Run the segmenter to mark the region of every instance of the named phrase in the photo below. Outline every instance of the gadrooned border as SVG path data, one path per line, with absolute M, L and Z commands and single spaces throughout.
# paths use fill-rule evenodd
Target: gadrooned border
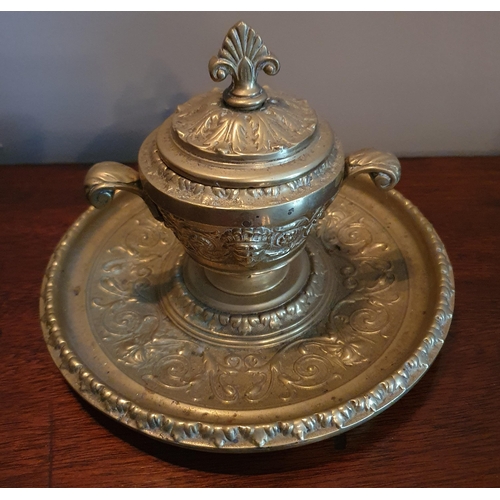
M 91 207 L 79 217 L 62 238 L 49 261 L 42 285 L 40 301 L 41 325 L 49 351 L 64 376 L 73 389 L 95 407 L 117 420 L 154 438 L 178 445 L 210 451 L 250 452 L 282 449 L 327 438 L 350 429 L 385 409 L 405 394 L 427 370 L 440 350 L 450 327 L 454 305 L 454 280 L 452 267 L 443 244 L 433 227 L 416 206 L 396 191 L 386 193 L 404 206 L 415 222 L 426 231 L 432 256 L 436 259 L 439 275 L 439 298 L 433 321 L 424 339 L 409 359 L 392 375 L 378 384 L 366 393 L 339 406 L 295 420 L 274 422 L 263 425 L 251 425 L 223 426 L 194 421 L 182 420 L 151 411 L 125 398 L 103 383 L 83 365 L 77 354 L 69 346 L 55 313 L 56 272 L 71 246 L 72 240 L 95 209 Z

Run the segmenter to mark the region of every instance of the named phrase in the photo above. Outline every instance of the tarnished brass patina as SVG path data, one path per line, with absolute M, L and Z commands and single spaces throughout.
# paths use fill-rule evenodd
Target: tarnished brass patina
M 279 71 L 279 63 L 252 29 L 241 21 L 229 31 L 217 56 L 209 60 L 210 77 L 219 82 L 230 76 L 233 81 L 225 91 L 216 89 L 192 98 L 147 137 L 140 150 L 138 171 L 112 161 L 92 166 L 85 179 L 86 195 L 93 206 L 70 229 L 53 255 L 42 290 L 42 325 L 50 351 L 71 385 L 95 406 L 124 423 L 158 439 L 198 448 L 234 451 L 271 450 L 322 439 L 345 430 L 377 414 L 407 391 L 428 368 L 445 338 L 452 317 L 454 292 L 452 269 L 438 236 L 419 211 L 393 189 L 400 177 L 400 164 L 394 155 L 367 148 L 345 158 L 340 141 L 305 101 L 258 84 L 258 71 L 273 75 Z

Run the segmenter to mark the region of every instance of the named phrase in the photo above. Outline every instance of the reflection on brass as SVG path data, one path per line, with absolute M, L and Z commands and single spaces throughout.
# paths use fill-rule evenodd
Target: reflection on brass
M 121 422 L 161 440 L 195 448 L 235 451 L 273 450 L 326 438 L 370 418 L 403 395 L 423 374 L 438 353 L 450 325 L 454 300 L 453 274 L 446 252 L 434 229 L 413 205 L 392 189 L 400 179 L 400 164 L 394 155 L 370 149 L 344 157 L 340 140 L 304 101 L 257 84 L 258 71 L 275 75 L 280 65 L 255 32 L 241 21 L 230 30 L 217 57 L 209 61 L 210 76 L 218 82 L 231 75 L 233 81 L 227 91 L 216 89 L 191 99 L 146 138 L 139 152 L 139 172 L 114 162 L 99 163 L 88 171 L 84 188 L 92 206 L 66 233 L 50 261 L 42 288 L 41 323 L 50 352 L 69 383 L 89 402 Z

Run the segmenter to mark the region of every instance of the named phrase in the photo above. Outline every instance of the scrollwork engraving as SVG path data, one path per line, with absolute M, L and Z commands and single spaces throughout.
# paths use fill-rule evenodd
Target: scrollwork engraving
M 213 263 L 234 262 L 247 269 L 253 267 L 262 262 L 271 262 L 290 254 L 298 247 L 302 246 L 313 227 L 321 217 L 325 207 L 319 207 L 311 217 L 302 217 L 287 225 L 271 227 L 242 227 L 238 228 L 214 227 L 209 228 L 201 224 L 188 221 L 160 209 L 166 226 L 170 228 L 186 249 L 195 259 L 200 258 Z
M 404 313 L 397 290 L 393 288 L 396 278 L 391 262 L 384 255 L 393 255 L 390 240 L 376 240 L 364 214 L 339 204 L 336 210 L 330 210 L 311 237 L 318 238 L 334 260 L 338 258 L 345 292 L 324 322 L 318 324 L 314 334 L 274 349 L 258 348 L 251 355 L 245 348 L 228 350 L 224 345 L 214 346 L 192 340 L 168 319 L 158 307 L 162 288 L 155 285 L 153 276 L 162 275 L 160 254 L 171 241 L 157 238 L 150 223 L 137 218 L 136 227 L 122 237 L 124 244 L 113 247 L 107 260 L 103 261 L 99 292 L 94 299 L 96 329 L 108 346 L 113 346 L 115 358 L 157 391 L 171 392 L 183 389 L 179 397 L 195 402 L 210 394 L 222 405 L 261 404 L 274 393 L 287 404 L 299 401 L 313 392 L 329 389 L 343 383 L 365 365 L 372 362 L 374 353 L 381 350 L 389 339 L 387 326 L 394 323 Z M 261 314 L 235 315 L 213 310 L 197 302 L 186 289 L 178 266 L 168 287 L 168 299 L 181 319 L 194 328 L 205 328 L 227 334 L 261 334 L 282 329 L 305 314 L 323 292 L 323 271 L 319 260 L 313 264 L 313 272 L 304 293 L 281 308 Z M 299 221 L 286 231 L 277 231 L 265 243 L 288 246 L 306 231 L 310 232 L 311 224 Z M 229 244 L 240 241 L 232 228 L 226 231 L 225 247 L 213 237 L 201 244 L 213 254 L 215 248 L 223 248 L 227 253 Z M 139 303 L 146 298 L 149 304 Z
M 258 400 L 261 407 L 270 391 L 269 384 L 279 384 L 283 401 L 294 402 L 331 389 L 369 362 L 362 341 L 383 342 L 385 314 L 376 320 L 382 302 L 388 309 L 390 322 L 394 320 L 391 310 L 398 274 L 390 242 L 374 241 L 357 252 L 358 262 L 353 262 L 346 246 L 335 237 L 328 224 L 318 227 L 318 236 L 333 257 L 341 255 L 356 283 L 352 288 L 346 287 L 346 296 L 312 337 L 293 342 L 284 349 L 261 350 L 256 354 L 234 353 L 230 360 L 225 356 L 216 357 L 212 349 L 185 336 L 164 317 L 159 309 L 142 310 L 142 320 L 133 314 L 127 316 L 126 309 L 141 300 L 154 305 L 154 283 L 137 287 L 137 283 L 156 274 L 160 263 L 153 257 L 145 266 L 137 265 L 137 260 L 146 259 L 159 248 L 140 247 L 140 253 L 119 250 L 112 244 L 100 253 L 98 264 L 105 280 L 87 291 L 93 299 L 89 316 L 97 338 L 107 335 L 102 345 L 119 366 L 127 367 L 130 376 L 139 380 L 144 376 L 155 391 L 161 384 L 165 389 L 196 403 L 201 391 L 207 391 L 206 376 L 197 378 L 196 373 L 218 370 L 228 374 L 213 383 L 225 385 L 224 397 L 229 400 L 234 393 L 251 408 Z M 409 357 L 390 376 L 362 395 L 341 404 L 332 403 L 330 408 L 300 418 L 254 425 L 215 425 L 151 411 L 124 397 L 93 374 L 70 345 L 56 309 L 58 280 L 61 265 L 81 228 L 91 216 L 91 211 L 84 214 L 65 235 L 48 265 L 41 294 L 42 324 L 49 350 L 61 363 L 61 368 L 71 385 L 109 415 L 164 440 L 207 447 L 260 447 L 316 438 L 327 430 L 329 434 L 344 430 L 380 411 L 407 391 L 426 370 L 437 354 L 446 336 L 453 312 L 454 298 L 453 272 L 443 244 L 429 223 L 415 207 L 398 193 L 392 192 L 389 196 L 403 206 L 411 218 L 428 236 L 428 244 L 438 270 L 438 302 L 424 338 Z M 255 370 L 254 392 L 238 384 L 237 374 Z M 381 261 L 382 255 L 391 266 L 377 264 L 372 275 L 360 270 L 360 262 L 369 258 L 374 262 Z M 123 318 L 107 324 L 108 334 L 102 329 L 103 315 L 114 307 L 114 314 L 124 314 Z M 372 302 L 356 302 L 358 286 L 372 291 Z M 329 211 L 327 217 L 339 224 L 350 214 L 339 211 Z M 123 278 L 133 270 L 121 261 L 132 259 L 137 268 L 130 282 Z M 280 363 L 285 363 L 285 356 L 291 356 L 293 363 L 286 363 L 288 370 L 279 371 Z M 123 241 L 124 233 L 117 230 L 115 241 Z M 324 381 L 328 361 L 334 367 Z M 236 403 L 219 399 L 222 408 Z M 196 366 L 190 369 L 183 358 L 187 358 Z M 172 243 L 164 240 L 161 250 Z M 392 272 L 396 280 L 387 279 Z M 123 300 L 123 309 L 116 304 Z

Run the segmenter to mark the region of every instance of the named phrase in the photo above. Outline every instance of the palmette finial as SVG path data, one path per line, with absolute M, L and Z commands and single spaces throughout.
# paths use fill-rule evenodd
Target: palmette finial
M 279 62 L 269 51 L 255 31 L 246 24 L 240 21 L 230 29 L 224 40 L 222 47 L 219 51 L 217 57 L 212 57 L 209 63 L 209 70 L 211 78 L 217 82 L 223 81 L 229 74 L 233 80 L 231 86 L 224 91 L 223 96 L 224 102 L 229 106 L 250 111 L 258 108 L 263 105 L 267 97 L 265 90 L 258 84 L 257 79 L 258 72 L 262 70 L 269 75 L 276 75 L 280 68 Z

